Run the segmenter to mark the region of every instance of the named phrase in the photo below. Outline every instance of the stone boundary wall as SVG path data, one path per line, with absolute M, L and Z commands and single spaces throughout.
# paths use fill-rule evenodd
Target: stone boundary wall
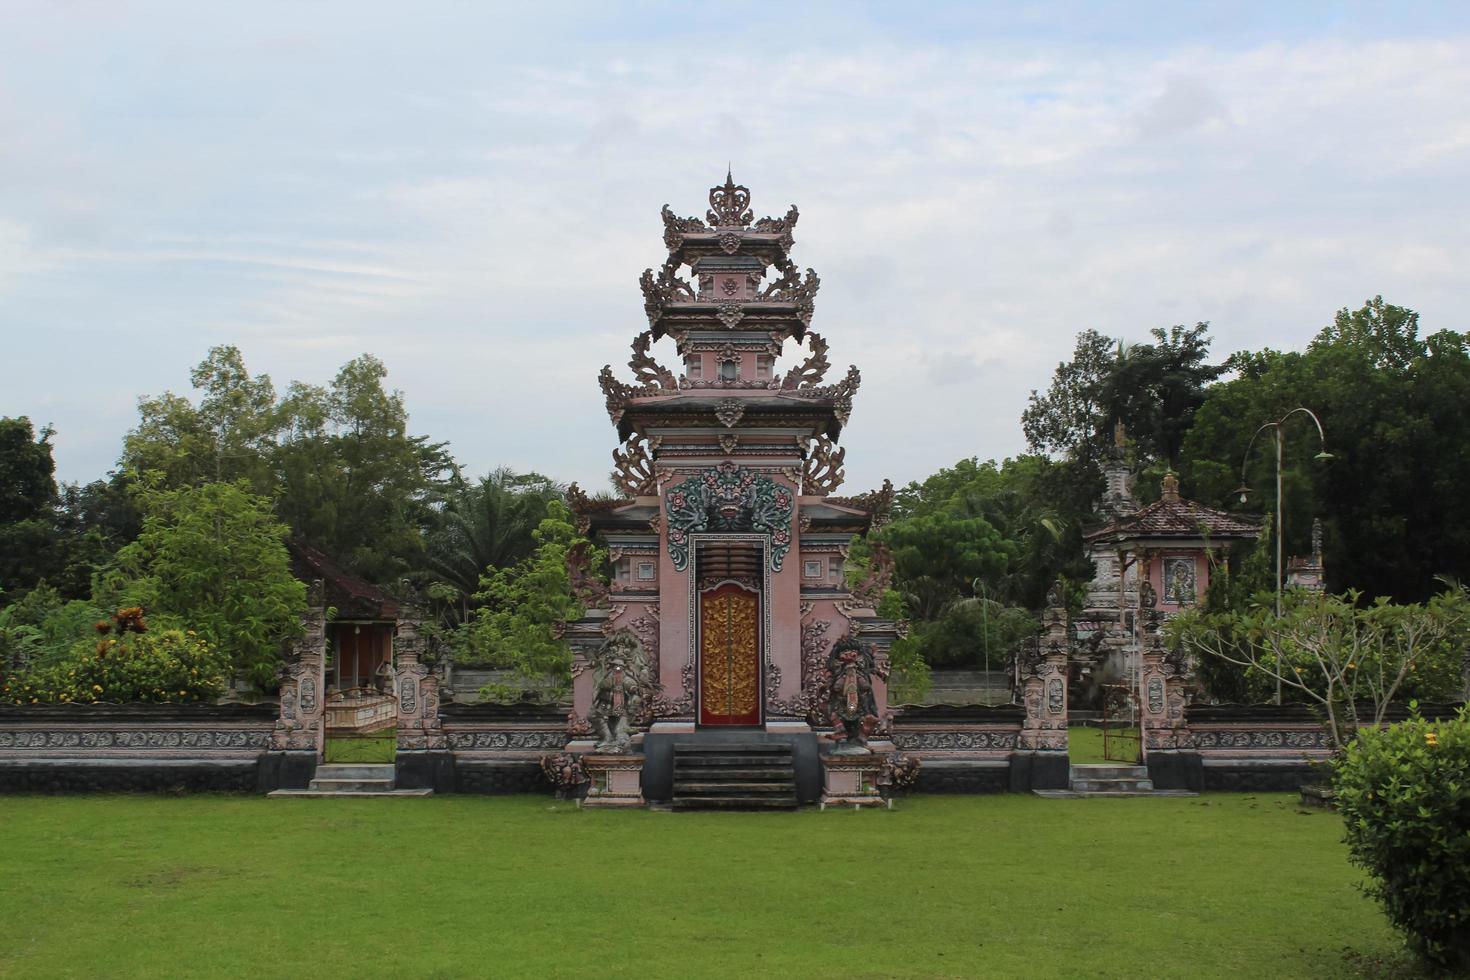
M 1331 737 L 1312 708 L 1305 705 L 1193 705 L 1186 706 L 1184 713 L 1185 735 L 1178 750 L 1149 750 L 1147 760 L 1150 776 L 1157 788 L 1202 791 L 1295 791 L 1304 785 L 1329 779 L 1325 764 L 1333 752 Z M 1459 705 L 1420 705 L 1420 713 L 1426 717 L 1452 717 Z M 1395 706 L 1386 716 L 1389 723 L 1408 717 L 1407 708 Z M 1360 707 L 1360 716 L 1372 713 Z
M 495 794 L 520 793 L 549 793 L 553 790 L 540 769 L 540 759 L 547 754 L 564 751 L 568 740 L 566 711 L 538 705 L 444 704 L 440 707 L 440 719 L 445 740 L 447 760 L 436 761 L 434 788 L 444 792 Z M 406 753 L 400 752 L 400 773 L 403 768 Z
M 1026 709 L 1018 705 L 908 705 L 897 708 L 892 726 L 892 741 L 897 751 L 921 760 L 915 792 L 952 793 L 980 793 L 1030 790 L 1040 770 L 1055 770 L 1049 757 L 1039 769 L 1035 762 L 1036 753 L 1019 747 Z M 1044 753 L 1060 756 L 1060 765 L 1065 769 L 1064 753 Z
M 179 789 L 254 792 L 262 788 L 259 762 L 268 750 L 279 709 L 274 704 L 239 705 L 98 704 L 94 705 L 0 705 L 0 792 L 170 791 Z

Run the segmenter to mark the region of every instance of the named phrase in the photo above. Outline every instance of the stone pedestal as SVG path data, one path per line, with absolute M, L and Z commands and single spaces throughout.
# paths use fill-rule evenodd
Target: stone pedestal
M 820 802 L 822 810 L 829 806 L 878 807 L 889 805 L 879 791 L 879 778 L 882 773 L 885 755 L 871 753 L 863 755 L 824 755 L 821 760 L 823 769 L 823 791 Z
M 579 759 L 591 781 L 586 796 L 579 804 L 585 807 L 636 807 L 644 805 L 641 784 L 644 759 L 643 755 L 583 753 Z

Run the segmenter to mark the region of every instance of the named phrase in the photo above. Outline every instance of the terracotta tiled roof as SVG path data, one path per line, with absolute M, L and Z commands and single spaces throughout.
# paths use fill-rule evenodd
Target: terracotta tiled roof
M 1170 499 L 1166 498 L 1144 507 L 1132 515 L 1124 516 L 1084 533 L 1084 540 L 1148 538 L 1175 538 L 1250 539 L 1258 537 L 1262 529 L 1262 519 L 1253 516 L 1232 514 L 1181 498 Z
M 289 538 L 287 542 L 293 574 L 308 585 L 317 578 L 323 582 L 325 604 L 337 610 L 337 620 L 396 620 L 400 612 L 399 602 L 383 589 L 353 575 L 340 567 L 326 555 L 296 538 Z

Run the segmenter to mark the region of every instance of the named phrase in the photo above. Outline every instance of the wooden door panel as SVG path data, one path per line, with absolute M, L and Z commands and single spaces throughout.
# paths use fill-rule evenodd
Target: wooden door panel
M 732 583 L 728 583 L 700 596 L 700 723 L 704 725 L 756 725 L 760 723 L 761 606 L 759 595 Z

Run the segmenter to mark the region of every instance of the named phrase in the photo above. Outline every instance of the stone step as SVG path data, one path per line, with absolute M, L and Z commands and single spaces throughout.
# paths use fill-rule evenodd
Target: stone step
M 1070 766 L 1070 774 L 1073 779 L 1099 779 L 1128 778 L 1139 779 L 1148 777 L 1148 767 L 1124 764 L 1080 764 Z
M 1079 792 L 1071 790 L 1033 790 L 1034 795 L 1050 799 L 1088 799 L 1158 797 L 1196 797 L 1198 793 L 1182 790 L 1154 790 L 1143 791 L 1127 791 Z
M 399 789 L 347 792 L 331 790 L 295 789 L 279 789 L 266 794 L 270 798 L 318 798 L 351 799 L 425 797 L 433 795 L 431 787 L 421 789 Z
M 314 775 L 318 778 L 331 779 L 387 779 L 392 780 L 395 776 L 395 766 L 391 764 L 319 764 Z
M 676 797 L 692 796 L 697 797 L 715 795 L 789 795 L 793 792 L 790 782 L 724 781 L 685 781 L 677 780 L 674 784 L 674 793 Z
M 794 769 L 791 765 L 753 766 L 748 765 L 730 766 L 715 766 L 698 764 L 676 765 L 676 774 L 683 776 L 717 776 L 737 779 L 754 776 L 789 779 L 794 777 Z
M 672 809 L 678 811 L 701 810 L 796 810 L 798 805 L 794 792 L 788 797 L 781 798 L 769 797 L 731 797 L 713 796 L 691 797 L 676 797 L 672 804 Z
M 315 791 L 332 791 L 341 793 L 380 792 L 394 789 L 394 779 L 315 778 L 310 781 L 309 788 Z
M 1130 792 L 1151 792 L 1154 788 L 1153 782 L 1149 779 L 1079 779 L 1075 778 L 1071 780 L 1070 787 L 1074 792 L 1087 793 Z
M 781 755 L 727 754 L 690 756 L 676 753 L 674 757 L 675 767 L 717 767 L 721 768 L 744 767 L 767 767 L 774 766 L 790 768 L 792 764 L 792 759 L 789 753 Z

